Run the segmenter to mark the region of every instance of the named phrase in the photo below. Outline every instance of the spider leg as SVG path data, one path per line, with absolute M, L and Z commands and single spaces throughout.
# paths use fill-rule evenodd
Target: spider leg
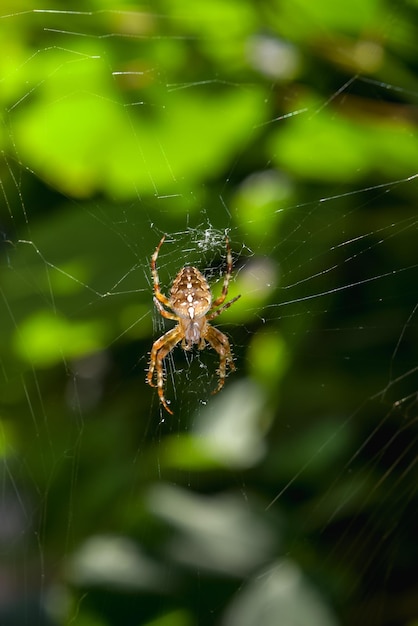
M 165 306 L 170 309 L 170 302 L 168 298 L 160 291 L 159 277 L 157 268 L 156 264 L 159 252 L 162 245 L 166 237 L 165 234 L 161 239 L 154 253 L 151 258 L 151 271 L 153 279 L 154 291 L 155 298 Z
M 234 372 L 235 367 L 228 338 L 215 327 L 208 325 L 205 338 L 216 352 L 219 354 L 220 360 L 218 372 L 219 378 L 218 386 L 213 393 L 214 395 L 222 389 L 225 380 L 227 367 L 229 366 L 230 370 Z
M 227 296 L 230 278 L 231 278 L 233 262 L 232 255 L 229 243 L 228 237 L 226 237 L 227 259 L 227 270 L 225 275 L 224 280 L 223 286 L 221 294 L 213 303 L 211 308 L 215 308 L 222 304 Z
M 206 316 L 206 320 L 209 321 L 213 319 L 219 315 L 226 309 L 228 308 L 236 301 L 242 296 L 240 294 L 229 301 L 218 309 Z
M 173 320 L 178 321 L 178 316 L 171 312 L 165 310 L 161 303 L 160 302 L 155 296 L 154 298 L 154 302 L 161 315 L 166 318 L 169 319 Z
M 180 341 L 182 334 L 179 326 L 177 326 L 167 332 L 153 344 L 150 356 L 150 362 L 146 380 L 149 385 L 158 388 L 158 394 L 161 403 L 168 413 L 173 414 L 173 412 L 168 406 L 164 394 L 164 381 L 163 360 L 167 355 L 176 345 Z M 156 375 L 156 384 L 153 382 L 154 370 Z

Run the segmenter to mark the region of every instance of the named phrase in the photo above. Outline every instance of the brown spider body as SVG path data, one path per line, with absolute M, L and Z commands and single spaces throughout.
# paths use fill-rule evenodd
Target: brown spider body
M 194 343 L 202 344 L 202 334 L 206 329 L 206 313 L 210 310 L 212 302 L 212 297 L 208 284 L 206 280 L 199 270 L 190 266 L 185 266 L 177 275 L 174 281 L 171 289 L 170 306 L 179 319 L 179 325 L 184 334 L 182 345 L 183 349 L 190 349 Z
M 218 392 L 223 386 L 228 365 L 232 372 L 235 368 L 228 338 L 217 329 L 207 323 L 221 313 L 241 296 L 236 297 L 222 306 L 227 294 L 232 271 L 232 257 L 228 240 L 226 238 L 227 254 L 227 268 L 221 295 L 213 301 L 211 292 L 207 281 L 199 270 L 191 266 L 184 266 L 177 275 L 170 290 L 170 299 L 160 291 L 159 280 L 156 264 L 159 251 L 165 239 L 163 236 L 151 259 L 151 269 L 154 285 L 154 301 L 157 308 L 163 317 L 177 321 L 178 325 L 168 331 L 153 344 L 150 357 L 150 362 L 147 377 L 148 384 L 157 387 L 160 401 L 166 410 L 172 414 L 164 395 L 164 385 L 163 360 L 180 341 L 183 349 L 188 350 L 192 348 L 193 344 L 198 344 L 198 349 L 203 349 L 207 341 L 216 351 L 220 357 L 218 386 L 214 393 Z M 153 381 L 154 371 L 156 375 L 156 385 Z

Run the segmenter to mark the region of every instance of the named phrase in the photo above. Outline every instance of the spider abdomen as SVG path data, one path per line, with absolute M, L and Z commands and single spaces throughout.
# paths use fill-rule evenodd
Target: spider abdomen
M 194 267 L 190 266 L 185 266 L 177 275 L 173 283 L 171 290 L 170 304 L 173 310 L 179 317 L 193 320 L 198 319 L 206 315 L 212 304 L 212 299 L 209 286 L 206 280 L 200 271 Z

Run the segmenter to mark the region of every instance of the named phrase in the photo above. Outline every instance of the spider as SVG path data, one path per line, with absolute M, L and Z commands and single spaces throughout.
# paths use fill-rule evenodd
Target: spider
M 219 355 L 220 360 L 217 372 L 219 376 L 218 386 L 213 393 L 219 392 L 224 384 L 227 366 L 231 371 L 235 370 L 230 345 L 227 337 L 215 327 L 211 326 L 208 322 L 216 317 L 240 298 L 240 294 L 224 304 L 227 294 L 232 271 L 232 256 L 228 239 L 226 237 L 227 261 L 227 267 L 221 295 L 212 302 L 212 295 L 207 281 L 199 270 L 194 267 L 186 265 L 178 273 L 172 285 L 169 299 L 160 291 L 159 278 L 156 265 L 158 254 L 166 237 L 164 234 L 151 258 L 151 271 L 153 279 L 154 293 L 154 302 L 160 314 L 164 317 L 178 322 L 178 324 L 154 342 L 151 350 L 149 367 L 146 380 L 149 385 L 158 388 L 158 394 L 161 403 L 168 413 L 173 414 L 164 395 L 164 385 L 163 360 L 181 340 L 181 347 L 185 350 L 190 350 L 195 343 L 200 350 L 204 349 L 207 341 Z M 156 383 L 153 381 L 155 371 Z

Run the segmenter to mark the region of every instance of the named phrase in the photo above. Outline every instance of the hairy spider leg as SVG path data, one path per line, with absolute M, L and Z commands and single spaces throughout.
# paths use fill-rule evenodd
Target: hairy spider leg
M 226 237 L 227 259 L 227 271 L 225 275 L 224 280 L 223 286 L 221 294 L 212 304 L 211 308 L 215 308 L 222 304 L 227 296 L 229 286 L 229 282 L 232 274 L 233 261 L 230 247 L 228 237 Z
M 240 294 L 229 301 L 221 307 L 213 312 L 206 316 L 206 320 L 209 321 L 213 319 L 219 315 L 225 310 L 228 308 L 236 301 L 241 297 L 241 294 Z
M 161 315 L 166 318 L 169 319 L 176 321 L 179 321 L 179 317 L 174 313 L 170 311 L 165 310 L 163 306 L 157 298 L 158 297 L 154 297 L 154 303 L 158 309 Z
M 150 364 L 147 376 L 147 381 L 150 386 L 158 388 L 158 393 L 160 401 L 169 414 L 173 414 L 173 412 L 168 406 L 164 394 L 164 379 L 163 360 L 174 348 L 181 339 L 182 338 L 180 328 L 177 326 L 167 332 L 153 344 L 151 351 Z M 155 385 L 153 381 L 154 369 L 157 381 Z
M 217 371 L 219 378 L 218 387 L 211 393 L 215 394 L 221 390 L 224 384 L 226 376 L 226 370 L 229 365 L 231 371 L 235 371 L 235 367 L 228 338 L 220 331 L 216 328 L 208 325 L 205 338 L 212 347 L 218 354 L 220 359 L 219 368 Z
M 153 280 L 155 298 L 165 306 L 170 309 L 170 302 L 169 298 L 162 293 L 160 289 L 159 277 L 157 268 L 156 264 L 159 252 L 161 247 L 165 240 L 166 236 L 165 234 L 161 239 L 154 253 L 151 258 L 151 269 Z

